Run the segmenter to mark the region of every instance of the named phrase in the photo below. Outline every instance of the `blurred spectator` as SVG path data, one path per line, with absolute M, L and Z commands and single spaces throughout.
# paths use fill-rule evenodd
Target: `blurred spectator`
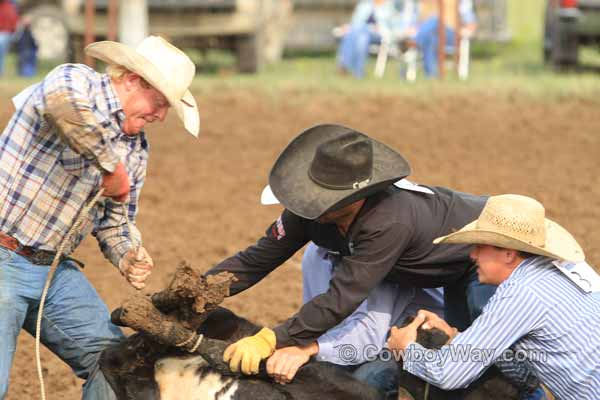
M 29 20 L 23 19 L 22 24 L 16 36 L 16 44 L 18 55 L 18 72 L 20 76 L 27 77 L 31 77 L 37 75 L 37 52 L 38 46 L 32 33 Z
M 344 73 L 348 72 L 360 79 L 364 76 L 365 64 L 368 56 L 370 44 L 379 44 L 383 33 L 391 33 L 404 31 L 410 21 L 401 11 L 403 7 L 403 0 L 361 0 L 355 8 L 350 24 L 337 28 L 336 34 L 342 37 L 338 51 L 337 59 L 338 67 Z
M 3 74 L 5 61 L 5 57 L 10 47 L 12 35 L 16 28 L 18 20 L 18 16 L 16 8 L 13 2 L 9 0 L 0 0 L 0 75 Z
M 417 0 L 417 4 L 412 15 L 411 22 L 412 27 L 408 30 L 414 37 L 417 45 L 423 56 L 424 70 L 426 76 L 431 77 L 437 76 L 439 71 L 438 66 L 438 47 L 439 37 L 438 33 L 439 13 L 439 0 Z M 464 37 L 469 37 L 473 35 L 476 29 L 476 18 L 474 13 L 472 0 L 444 0 L 444 20 L 446 27 L 445 38 L 446 36 L 446 47 L 454 46 L 456 30 L 460 24 L 461 30 L 460 34 Z M 457 17 L 457 5 L 458 11 L 459 21 Z

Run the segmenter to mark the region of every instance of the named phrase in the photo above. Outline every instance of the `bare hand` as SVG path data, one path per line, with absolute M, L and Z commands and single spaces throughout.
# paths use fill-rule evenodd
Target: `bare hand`
M 127 172 L 123 163 L 119 162 L 116 167 L 114 172 L 106 174 L 103 177 L 101 186 L 104 190 L 104 196 L 109 197 L 118 202 L 122 202 L 126 201 L 130 191 L 130 181 Z
M 119 269 L 122 275 L 124 275 L 129 283 L 135 288 L 139 290 L 143 289 L 145 286 L 145 281 L 151 273 L 154 265 L 152 259 L 144 247 L 138 247 L 137 252 L 134 248 L 123 256 L 119 264 Z
M 275 351 L 267 361 L 267 372 L 278 384 L 285 384 L 291 382 L 295 376 L 299 368 L 308 362 L 311 356 L 318 353 L 318 344 L 315 342 L 307 346 L 292 346 L 279 349 Z
M 414 319 L 411 323 L 404 327 L 400 328 L 396 327 L 392 327 L 390 331 L 390 336 L 387 342 L 388 348 L 393 351 L 394 350 L 398 350 L 403 351 L 407 348 L 410 343 L 416 342 L 417 336 L 417 330 L 425 320 L 425 316 L 419 313 Z
M 427 310 L 419 310 L 418 314 L 424 317 L 425 321 L 421 327 L 424 329 L 431 329 L 436 328 L 441 330 L 448 335 L 450 341 L 458 334 L 458 330 L 448 325 L 446 321 L 441 318 L 436 314 Z

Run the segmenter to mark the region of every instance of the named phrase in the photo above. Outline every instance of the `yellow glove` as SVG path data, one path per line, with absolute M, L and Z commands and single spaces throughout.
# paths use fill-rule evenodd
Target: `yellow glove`
M 267 358 L 274 352 L 276 344 L 276 337 L 274 332 L 268 328 L 263 328 L 257 334 L 241 339 L 227 347 L 223 356 L 223 360 L 228 363 L 232 372 L 238 372 L 241 364 L 241 371 L 245 374 L 258 374 L 260 361 Z

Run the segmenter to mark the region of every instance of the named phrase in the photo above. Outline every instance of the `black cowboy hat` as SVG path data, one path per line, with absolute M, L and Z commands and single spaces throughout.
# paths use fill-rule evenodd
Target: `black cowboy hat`
M 321 124 L 305 130 L 292 140 L 279 156 L 270 173 L 269 182 L 272 192 L 283 206 L 295 214 L 308 219 L 316 219 L 325 213 L 343 207 L 383 189 L 410 174 L 410 165 L 398 152 L 358 131 L 340 125 L 330 124 Z

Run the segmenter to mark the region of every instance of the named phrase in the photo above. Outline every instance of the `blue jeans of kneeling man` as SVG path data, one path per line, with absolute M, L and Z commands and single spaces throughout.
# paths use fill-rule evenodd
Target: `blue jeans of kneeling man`
M 98 368 L 98 357 L 105 347 L 118 343 L 125 338 L 120 329 L 110 322 L 109 311 L 85 276 L 73 262 L 65 261 L 58 266 L 48 293 L 44 308 L 40 339 L 43 344 L 71 367 L 78 377 L 86 380 L 83 389 L 83 400 L 100 400 L 115 399 L 115 395 Z M 0 246 L 0 335 L 2 342 L 0 349 L 0 400 L 7 395 L 10 371 L 16 348 L 17 338 L 22 328 L 34 336 L 39 303 L 49 268 L 45 266 L 34 265 L 25 258 Z M 36 361 L 31 360 L 32 369 Z

